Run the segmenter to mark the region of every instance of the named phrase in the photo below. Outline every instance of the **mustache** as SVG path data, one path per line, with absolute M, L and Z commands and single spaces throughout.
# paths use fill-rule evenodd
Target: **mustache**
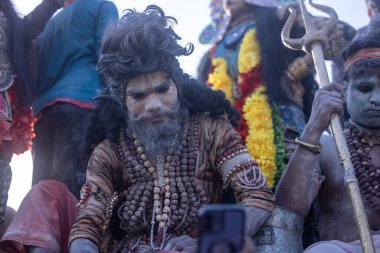
M 137 122 L 142 122 L 148 120 L 149 120 L 156 117 L 161 117 L 170 116 L 168 117 L 174 116 L 177 112 L 177 108 L 173 109 L 167 108 L 163 108 L 165 109 L 160 109 L 160 110 L 153 113 L 146 112 L 139 117 L 133 120 L 139 121 Z

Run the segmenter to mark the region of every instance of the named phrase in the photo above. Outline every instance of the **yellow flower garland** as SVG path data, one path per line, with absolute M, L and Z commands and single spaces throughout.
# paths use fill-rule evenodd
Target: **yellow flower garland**
M 259 45 L 256 40 L 256 29 L 252 29 L 248 31 L 247 31 L 244 36 L 241 44 L 239 53 L 238 58 L 238 69 L 239 73 L 246 73 L 250 71 L 259 64 L 261 60 L 260 49 Z
M 249 132 L 246 138 L 246 145 L 252 157 L 255 158 L 267 180 L 267 184 L 271 187 L 273 187 L 275 176 L 275 156 L 276 148 L 274 144 L 274 136 L 271 107 L 268 102 L 268 98 L 265 94 L 265 87 L 262 86 L 257 88 L 253 94 L 245 100 L 245 103 L 243 109 L 245 121 L 247 121 Z
M 209 74 L 208 81 L 208 83 L 212 85 L 212 89 L 217 90 L 222 90 L 225 94 L 228 100 L 233 101 L 232 90 L 232 81 L 228 74 L 227 69 L 227 62 L 222 58 L 217 58 L 213 59 L 212 64 L 214 68 L 214 72 Z
M 248 135 L 245 141 L 250 154 L 256 159 L 263 173 L 266 177 L 268 186 L 273 187 L 275 176 L 276 167 L 275 162 L 275 155 L 276 147 L 274 141 L 274 133 L 271 108 L 269 104 L 267 96 L 265 94 L 265 88 L 262 83 L 250 96 L 246 98 L 243 108 L 243 116 L 247 123 L 248 127 Z M 257 66 L 261 61 L 260 48 L 256 38 L 256 29 L 251 29 L 245 33 L 240 48 L 238 58 L 238 70 L 240 74 L 247 73 Z M 215 58 L 212 62 L 214 69 L 213 73 L 210 73 L 208 81 L 212 86 L 213 89 L 219 89 L 223 91 L 228 99 L 233 102 L 232 91 L 232 81 L 227 72 L 227 63 L 225 59 L 221 58 Z M 241 81 L 241 75 L 239 75 L 239 84 Z

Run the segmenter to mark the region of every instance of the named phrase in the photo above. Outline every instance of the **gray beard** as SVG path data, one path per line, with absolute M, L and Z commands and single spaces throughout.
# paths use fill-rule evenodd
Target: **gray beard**
M 178 104 L 171 113 L 164 113 L 169 116 L 169 121 L 166 123 L 156 123 L 149 126 L 145 126 L 141 123 L 144 119 L 135 120 L 128 116 L 127 122 L 129 129 L 136 134 L 137 138 L 144 147 L 146 153 L 150 160 L 153 161 L 160 155 L 168 154 L 171 150 L 175 150 L 179 143 L 185 119 L 188 118 L 189 114 L 188 110 L 179 105 Z

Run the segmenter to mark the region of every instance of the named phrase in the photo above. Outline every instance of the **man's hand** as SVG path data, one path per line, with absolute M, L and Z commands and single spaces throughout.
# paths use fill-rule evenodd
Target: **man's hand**
M 253 236 L 260 228 L 270 216 L 271 212 L 268 211 L 258 207 L 250 206 L 246 206 L 244 207 L 245 213 L 245 234 L 249 236 Z
M 337 84 L 330 84 L 316 91 L 312 107 L 312 110 L 310 118 L 301 137 L 302 140 L 311 142 L 318 143 L 321 135 L 327 129 L 329 125 L 330 119 L 333 113 L 337 113 L 342 116 L 344 111 L 343 109 L 344 99 L 344 95 L 343 88 Z
M 91 241 L 87 239 L 83 238 L 80 238 L 73 240 L 70 246 L 70 253 L 99 253 L 99 250 L 97 246 Z
M 164 251 L 167 250 L 171 251 L 170 250 L 174 251 L 190 253 L 196 253 L 197 247 L 197 240 L 187 235 L 183 235 L 178 237 L 173 238 L 170 240 L 169 241 L 164 249 Z
M 244 242 L 243 247 L 241 251 L 238 252 L 241 253 L 252 253 L 256 252 L 256 250 L 254 246 L 253 241 L 251 238 L 252 237 L 246 236 L 244 240 Z

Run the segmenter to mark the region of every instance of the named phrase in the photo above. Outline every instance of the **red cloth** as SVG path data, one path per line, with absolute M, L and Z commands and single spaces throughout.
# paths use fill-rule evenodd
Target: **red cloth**
M 67 189 L 63 183 L 53 180 L 41 181 L 34 186 L 26 196 L 22 202 L 13 220 L 0 243 L 0 250 L 9 253 L 27 253 L 26 245 L 30 245 L 50 249 L 58 253 L 68 253 L 68 239 L 71 228 L 75 221 L 77 212 L 76 207 L 77 199 Z
M 365 48 L 360 50 L 353 55 L 348 58 L 345 63 L 344 68 L 344 72 L 348 72 L 346 71 L 357 62 L 363 59 L 370 58 L 380 59 L 380 48 Z

